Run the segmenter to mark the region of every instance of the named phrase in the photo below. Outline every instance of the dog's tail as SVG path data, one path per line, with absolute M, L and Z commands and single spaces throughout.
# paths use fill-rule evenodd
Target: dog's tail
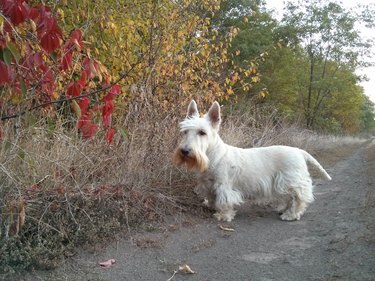
M 310 163 L 319 169 L 320 173 L 321 172 L 323 176 L 324 174 L 325 179 L 330 180 L 331 180 L 331 178 L 330 176 L 321 165 L 315 158 L 305 151 L 303 150 L 301 150 L 304 156 L 305 160 L 305 161 Z

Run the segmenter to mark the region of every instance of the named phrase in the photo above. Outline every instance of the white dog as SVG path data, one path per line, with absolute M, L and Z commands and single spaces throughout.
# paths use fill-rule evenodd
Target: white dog
M 214 207 L 217 211 L 214 215 L 218 220 L 231 221 L 235 215 L 234 206 L 243 203 L 245 199 L 253 199 L 256 203 L 269 204 L 274 207 L 278 212 L 282 212 L 281 220 L 299 220 L 305 211 L 308 204 L 314 201 L 312 181 L 307 166 L 307 162 L 317 167 L 326 179 L 331 180 L 331 178 L 318 161 L 305 151 L 297 148 L 285 146 L 275 146 L 245 149 L 234 147 L 224 143 L 218 133 L 221 121 L 220 106 L 215 101 L 204 117 L 200 118 L 196 103 L 193 99 L 189 105 L 186 119 L 179 124 L 183 138 L 175 153 L 175 160 L 177 164 L 185 164 L 190 168 L 199 171 L 199 183 L 196 190 L 204 196 L 208 205 Z

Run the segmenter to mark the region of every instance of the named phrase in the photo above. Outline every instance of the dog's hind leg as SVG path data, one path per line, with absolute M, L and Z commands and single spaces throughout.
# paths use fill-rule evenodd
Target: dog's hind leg
M 293 220 L 299 220 L 304 213 L 309 203 L 313 202 L 314 200 L 312 189 L 311 180 L 309 184 L 303 188 L 294 189 L 291 193 L 291 197 L 292 197 L 289 208 L 280 216 L 282 220 L 290 221 Z

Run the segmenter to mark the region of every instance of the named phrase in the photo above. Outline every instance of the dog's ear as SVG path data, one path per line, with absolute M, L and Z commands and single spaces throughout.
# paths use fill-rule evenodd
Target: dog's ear
M 196 102 L 193 100 L 192 100 L 189 105 L 188 108 L 187 112 L 187 116 L 185 117 L 189 118 L 194 117 L 199 117 L 199 114 Z
M 218 130 L 221 122 L 220 106 L 218 102 L 215 101 L 210 108 L 207 114 L 209 120 L 214 128 Z

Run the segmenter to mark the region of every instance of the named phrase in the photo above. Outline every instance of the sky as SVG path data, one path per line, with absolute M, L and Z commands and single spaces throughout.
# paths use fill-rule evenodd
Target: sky
M 364 89 L 364 93 L 369 96 L 372 101 L 375 102 L 375 65 L 374 67 L 370 67 L 358 70 L 357 73 L 361 75 L 366 75 L 369 79 L 369 81 L 364 81 L 360 83 Z M 275 15 L 277 19 L 281 19 L 283 12 L 284 0 L 265 0 L 268 9 L 275 9 Z M 361 4 L 365 5 L 368 4 L 375 5 L 375 0 L 345 0 L 340 3 L 347 9 L 353 9 L 356 5 Z M 374 30 L 371 30 L 364 27 L 359 27 L 360 33 L 365 38 L 374 38 L 375 32 Z M 371 48 L 373 48 L 373 52 L 375 55 L 375 45 Z M 298 2 L 298 0 L 289 0 L 292 2 Z M 375 63 L 375 57 L 370 60 Z M 338 0 L 334 2 L 339 2 Z

